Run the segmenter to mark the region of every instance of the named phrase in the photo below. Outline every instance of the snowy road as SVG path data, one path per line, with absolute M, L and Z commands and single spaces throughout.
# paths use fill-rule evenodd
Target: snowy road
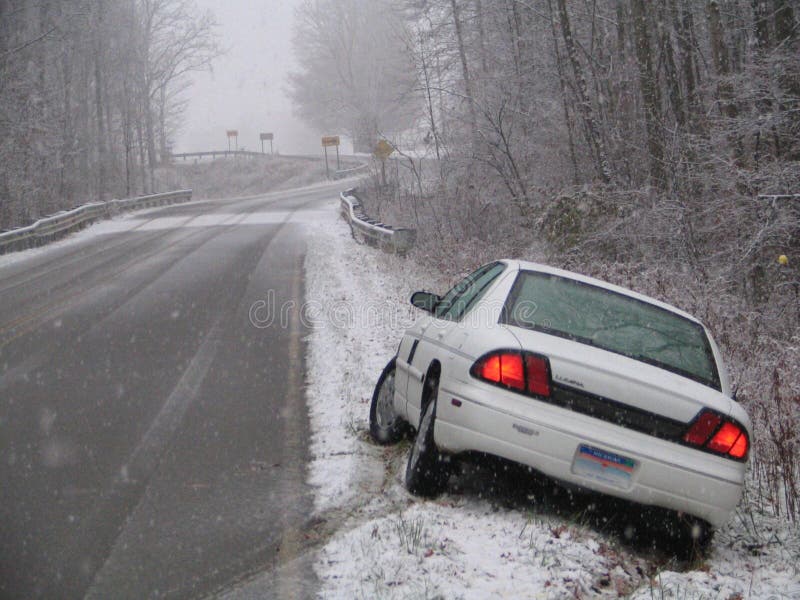
M 306 481 L 308 425 L 303 387 L 306 332 L 295 310 L 269 327 L 254 327 L 250 313 L 254 304 L 264 310 L 303 300 L 304 221 L 313 221 L 320 207 L 334 203 L 341 184 L 242 200 L 194 203 L 100 223 L 67 241 L 15 257 L 0 258 L 0 596 L 79 598 L 197 597 L 255 571 L 282 573 L 273 580 L 275 597 L 295 597 L 313 588 L 313 571 L 300 559 L 314 499 Z

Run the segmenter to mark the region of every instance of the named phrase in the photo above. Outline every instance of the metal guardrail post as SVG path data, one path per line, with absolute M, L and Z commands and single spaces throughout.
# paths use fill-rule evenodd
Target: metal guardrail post
M 358 241 L 381 249 L 387 252 L 405 256 L 415 243 L 416 237 L 416 231 L 408 228 L 397 228 L 372 220 L 364 214 L 360 203 L 354 193 L 355 189 L 350 189 L 340 193 L 340 212 L 345 220 L 350 224 L 354 238 Z

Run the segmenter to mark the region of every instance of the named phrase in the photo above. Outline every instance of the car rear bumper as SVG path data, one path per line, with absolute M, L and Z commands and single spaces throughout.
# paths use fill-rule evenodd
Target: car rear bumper
M 440 386 L 435 435 L 436 443 L 442 450 L 453 453 L 476 451 L 499 456 L 531 467 L 555 479 L 632 501 L 684 512 L 702 518 L 717 527 L 726 523 L 741 497 L 746 465 L 624 428 L 530 398 L 474 382 L 442 381 Z M 596 459 L 592 454 L 613 458 L 608 471 L 608 461 Z M 613 461 L 617 456 L 625 461 L 619 469 Z M 606 473 L 620 475 L 606 477 Z

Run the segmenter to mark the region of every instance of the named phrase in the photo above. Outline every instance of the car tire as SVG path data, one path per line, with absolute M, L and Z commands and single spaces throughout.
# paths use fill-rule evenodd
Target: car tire
M 377 444 L 386 445 L 397 443 L 405 434 L 404 423 L 394 409 L 394 388 L 396 361 L 393 357 L 384 368 L 380 375 L 373 392 L 370 408 L 369 419 L 371 437 Z
M 430 385 L 431 391 L 429 401 L 425 406 L 420 421 L 418 431 L 410 452 L 406 470 L 405 481 L 406 487 L 412 494 L 425 497 L 434 497 L 443 492 L 446 486 L 449 472 L 444 463 L 443 457 L 436 446 L 434 439 L 434 430 L 438 390 L 438 381 L 432 381 Z
M 713 542 L 714 530 L 710 524 L 700 519 L 689 519 L 681 522 L 682 545 L 685 550 L 686 554 L 685 558 L 690 561 L 699 560 L 707 555 Z

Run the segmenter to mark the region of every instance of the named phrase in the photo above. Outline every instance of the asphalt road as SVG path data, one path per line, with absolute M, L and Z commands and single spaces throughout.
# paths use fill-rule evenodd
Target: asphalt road
M 303 298 L 304 220 L 337 200 L 335 185 L 313 191 L 299 191 L 246 200 L 205 202 L 151 211 L 121 222 L 123 230 L 48 249 L 22 261 L 0 266 L 0 598 L 193 598 L 208 595 L 253 572 L 275 571 L 274 598 L 311 596 L 316 585 L 307 561 L 299 560 L 313 535 L 312 492 L 305 483 L 308 429 L 304 392 L 304 328 L 297 309 Z M 271 299 L 289 309 L 269 327 L 254 327 L 249 316 L 253 304 Z

